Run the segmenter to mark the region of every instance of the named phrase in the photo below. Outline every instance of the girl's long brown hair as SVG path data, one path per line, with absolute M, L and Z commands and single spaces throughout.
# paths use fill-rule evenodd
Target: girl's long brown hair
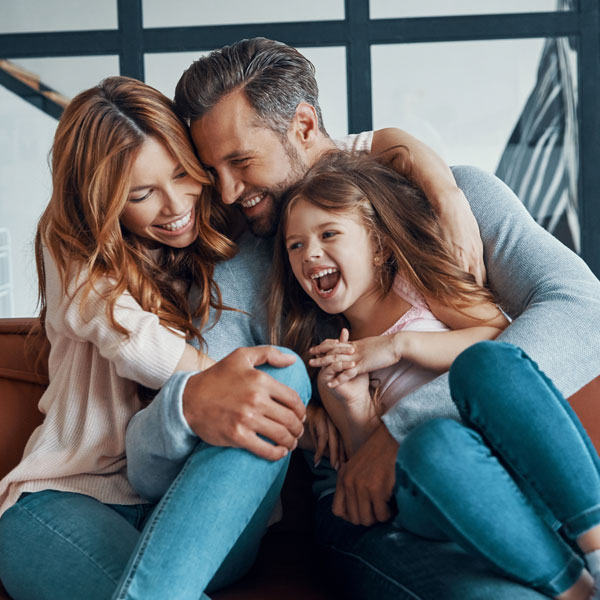
M 209 179 L 197 161 L 186 126 L 174 113 L 172 102 L 158 91 L 136 80 L 124 77 L 112 77 L 75 97 L 66 108 L 58 124 L 52 149 L 52 197 L 39 222 L 35 242 L 36 261 L 39 283 L 40 322 L 44 327 L 47 303 L 43 248 L 47 249 L 58 269 L 64 294 L 78 272 L 86 271 L 81 312 L 92 289 L 106 300 L 106 316 L 112 327 L 125 335 L 130 334 L 125 326 L 114 319 L 114 306 L 119 297 L 127 290 L 144 310 L 156 314 L 164 326 L 183 332 L 187 339 L 195 337 L 202 343 L 201 331 L 207 322 L 211 305 L 218 311 L 224 309 L 220 292 L 212 278 L 215 262 L 234 256 L 237 247 L 224 234 L 227 225 L 224 214 L 213 198 Z M 162 143 L 186 172 L 204 186 L 196 208 L 196 225 L 200 236 L 193 244 L 181 249 L 164 246 L 149 253 L 141 240 L 121 226 L 120 218 L 128 200 L 131 168 L 140 149 L 149 136 Z M 198 307 L 191 307 L 187 295 L 193 282 L 200 290 Z M 96 285 L 103 277 L 112 283 L 108 288 Z M 194 317 L 200 321 L 197 326 L 191 321 Z
M 493 301 L 491 293 L 476 283 L 475 278 L 458 267 L 444 239 L 439 220 L 423 193 L 399 173 L 367 155 L 353 155 L 335 151 L 326 154 L 286 195 L 275 243 L 271 288 L 268 304 L 270 338 L 272 343 L 290 347 L 302 355 L 312 346 L 326 337 L 337 337 L 342 326 L 348 326 L 343 315 L 330 315 L 324 312 L 304 291 L 296 279 L 289 263 L 285 241 L 285 234 L 291 209 L 300 198 L 328 212 L 354 215 L 370 232 L 376 248 L 382 251 L 386 259 L 379 273 L 378 281 L 381 295 L 385 296 L 391 289 L 396 275 L 400 275 L 422 294 L 434 297 L 441 302 L 460 310 L 477 303 Z

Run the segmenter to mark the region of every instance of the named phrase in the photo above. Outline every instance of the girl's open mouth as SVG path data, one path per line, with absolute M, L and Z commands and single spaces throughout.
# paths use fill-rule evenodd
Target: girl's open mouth
M 320 298 L 329 298 L 334 294 L 342 275 L 336 267 L 328 267 L 315 272 L 310 277 L 312 281 L 313 288 Z

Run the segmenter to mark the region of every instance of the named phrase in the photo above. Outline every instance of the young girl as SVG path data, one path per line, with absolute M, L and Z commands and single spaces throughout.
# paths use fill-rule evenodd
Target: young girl
M 30 437 L 21 462 L 0 483 L 0 580 L 14 599 L 205 598 L 203 590 L 228 584 L 249 567 L 285 475 L 286 460 L 268 462 L 240 449 L 208 446 L 196 438 L 197 446 L 158 505 L 143 500 L 130 485 L 126 474 L 125 437 L 127 425 L 142 406 L 138 391 L 162 389 L 160 394 L 181 394 L 193 372 L 209 368 L 214 361 L 185 341 L 199 339 L 211 309 L 224 310 L 213 276 L 217 262 L 235 255 L 235 246 L 222 232 L 226 221 L 210 199 L 209 180 L 197 162 L 185 125 L 174 113 L 171 101 L 155 90 L 130 78 L 114 77 L 78 95 L 67 107 L 57 127 L 52 153 L 53 197 L 40 220 L 36 238 L 36 257 L 40 283 L 41 323 L 51 344 L 48 388 L 38 405 L 46 418 Z M 273 369 L 272 374 L 308 398 L 310 389 L 301 368 Z M 191 283 L 197 285 L 197 306 L 189 304 Z M 289 365 L 291 361 L 272 356 L 272 364 Z
M 420 424 L 402 442 L 397 456 L 394 495 L 398 510 L 395 522 L 411 532 L 435 539 L 450 539 L 487 560 L 496 570 L 559 599 L 600 597 L 582 560 L 551 527 L 561 523 L 562 531 L 586 556 L 589 570 L 599 579 L 600 547 L 600 479 L 597 455 L 578 420 L 559 393 L 522 351 L 511 345 L 481 340 L 493 340 L 508 324 L 490 294 L 457 268 L 443 241 L 436 217 L 422 194 L 394 172 L 368 158 L 335 153 L 323 158 L 287 196 L 276 244 L 273 287 L 270 302 L 272 340 L 286 344 L 302 355 L 314 354 L 309 365 L 320 368 L 316 381 L 323 405 L 342 438 L 346 454 L 351 457 L 378 424 L 382 414 L 411 391 L 452 367 L 450 378 L 451 392 L 463 422 L 457 422 L 454 406 L 429 405 L 416 408 Z M 548 523 L 536 511 L 543 502 L 556 521 Z M 320 333 L 341 331 L 340 338 L 321 341 Z M 337 440 L 329 440 L 330 454 L 336 454 Z

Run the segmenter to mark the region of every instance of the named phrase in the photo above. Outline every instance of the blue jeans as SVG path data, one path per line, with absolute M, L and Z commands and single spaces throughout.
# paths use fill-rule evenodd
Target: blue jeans
M 498 342 L 483 342 L 468 349 L 455 362 L 450 373 L 451 392 L 466 425 L 446 419 L 435 419 L 412 431 L 401 446 L 397 455 L 395 495 L 398 513 L 394 521 L 368 528 L 353 526 L 331 515 L 327 500 L 321 501 L 318 514 L 318 535 L 335 572 L 345 572 L 346 598 L 487 599 L 530 599 L 542 597 L 533 588 L 552 597 L 565 590 L 579 577 L 584 563 L 562 536 L 571 540 L 600 522 L 600 473 L 598 457 L 580 422 L 555 387 L 519 348 Z M 563 529 L 555 532 L 554 519 Z M 543 518 L 551 511 L 554 520 Z
M 128 506 L 104 504 L 88 496 L 50 490 L 25 495 L 0 518 L 0 578 L 14 600 L 141 599 L 146 600 L 170 598 L 189 599 L 207 598 L 203 591 L 215 590 L 234 581 L 247 571 L 254 559 L 283 482 L 289 459 L 270 462 L 241 449 L 216 447 L 201 442 L 184 465 L 179 474 L 159 503 Z M 300 358 L 291 366 L 279 369 L 267 365 L 261 368 L 299 393 L 306 404 L 311 394 L 310 382 Z

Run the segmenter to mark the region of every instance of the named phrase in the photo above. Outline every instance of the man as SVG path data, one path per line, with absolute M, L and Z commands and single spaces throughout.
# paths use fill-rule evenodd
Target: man
M 297 51 L 276 42 L 259 39 L 241 41 L 197 61 L 183 75 L 176 89 L 175 106 L 188 123 L 202 163 L 213 176 L 223 202 L 240 210 L 254 234 L 269 238 L 277 226 L 279 201 L 284 190 L 300 178 L 324 151 L 335 147 L 322 124 L 312 66 Z M 339 473 L 335 495 L 319 500 L 317 535 L 328 559 L 328 570 L 345 598 L 495 599 L 542 598 L 539 593 L 496 576 L 481 562 L 451 544 L 426 541 L 395 529 L 390 523 L 395 454 L 406 433 L 419 422 L 408 420 L 411 406 L 430 403 L 449 394 L 446 376 L 442 376 L 404 399 L 383 417 L 383 423 Z M 600 284 L 579 258 L 534 224 L 518 201 L 500 181 L 473 168 L 454 169 L 457 183 L 467 197 L 480 228 L 489 283 L 514 321 L 501 338 L 523 347 L 567 397 L 598 374 L 597 359 L 600 352 L 600 324 L 592 317 L 600 312 Z M 289 400 L 279 404 L 266 391 L 254 390 L 249 401 L 244 385 L 230 385 L 253 374 L 257 349 L 244 349 L 226 358 L 215 367 L 190 378 L 183 394 L 183 415 L 196 435 L 214 444 L 242 447 L 274 461 L 295 447 L 301 426 Z M 403 169 L 423 189 L 449 231 L 461 230 L 447 216 L 460 207 L 460 196 L 447 172 L 417 141 L 397 131 L 385 130 L 340 141 L 339 146 L 348 149 L 357 148 L 379 153 L 399 144 L 409 147 L 411 160 Z M 459 261 L 462 248 L 473 247 L 458 233 Z M 245 241 L 239 256 L 254 248 Z M 274 441 L 274 445 L 263 442 L 261 434 Z M 262 262 L 269 260 L 262 244 Z M 476 266 L 471 271 L 481 279 L 481 272 Z

